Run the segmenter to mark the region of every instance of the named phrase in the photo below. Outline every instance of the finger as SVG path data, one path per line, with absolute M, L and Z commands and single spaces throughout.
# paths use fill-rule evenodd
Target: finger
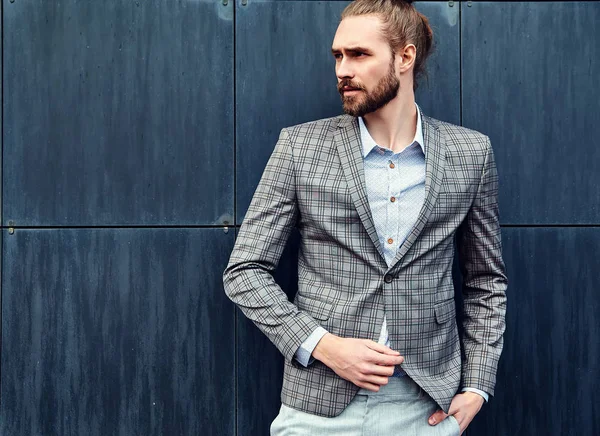
M 398 354 L 386 354 L 381 352 L 377 350 L 369 344 L 367 347 L 367 352 L 365 358 L 369 361 L 376 364 L 386 366 L 392 366 L 399 365 L 404 363 L 404 357 Z M 383 347 L 389 350 L 391 350 L 384 346 Z M 379 343 L 375 345 L 380 345 Z
M 372 350 L 376 351 L 383 354 L 395 356 L 399 356 L 401 354 L 397 351 L 393 350 L 390 348 L 382 344 L 380 344 L 376 342 L 368 340 L 365 340 L 365 342 L 366 346 Z
M 460 412 L 462 406 L 464 406 L 464 404 L 460 401 L 465 397 L 461 396 L 464 394 L 457 394 L 453 399 L 450 405 L 448 414 L 451 415 L 455 415 L 456 418 L 456 413 Z
M 360 387 L 374 392 L 378 392 L 380 388 L 380 386 L 375 384 L 363 382 L 358 383 L 356 385 Z
M 382 376 L 370 375 L 363 378 L 362 381 L 371 384 L 380 386 L 389 384 L 388 383 L 388 377 Z
M 395 367 L 393 365 L 389 366 L 375 365 L 369 365 L 366 374 L 371 374 L 389 377 L 393 375 Z
M 404 356 L 395 356 L 387 355 L 379 353 L 374 353 L 369 355 L 369 360 L 374 363 L 378 365 L 385 366 L 392 366 L 399 365 L 404 363 Z
M 429 424 L 432 425 L 436 425 L 440 422 L 447 418 L 448 415 L 441 410 L 439 410 L 430 416 L 429 420 Z

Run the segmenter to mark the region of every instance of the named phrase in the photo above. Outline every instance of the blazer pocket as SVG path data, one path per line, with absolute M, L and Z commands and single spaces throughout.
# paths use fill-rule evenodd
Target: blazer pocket
M 434 306 L 435 316 L 437 323 L 440 324 L 446 323 L 455 317 L 455 303 L 454 299 L 450 299 L 437 304 Z
M 295 302 L 299 309 L 308 313 L 316 319 L 324 321 L 328 320 L 331 312 L 333 308 L 332 304 L 319 300 L 302 295 L 297 293 L 296 297 Z

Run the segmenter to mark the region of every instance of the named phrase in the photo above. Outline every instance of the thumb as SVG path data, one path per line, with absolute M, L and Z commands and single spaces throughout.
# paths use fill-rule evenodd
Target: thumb
M 441 410 L 438 410 L 430 416 L 429 421 L 428 421 L 430 425 L 436 425 L 440 422 L 447 418 L 448 415 Z

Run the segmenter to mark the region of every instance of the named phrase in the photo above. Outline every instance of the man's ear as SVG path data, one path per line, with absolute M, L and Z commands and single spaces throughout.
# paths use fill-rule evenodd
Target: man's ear
M 414 44 L 407 44 L 404 48 L 397 51 L 396 54 L 396 70 L 400 73 L 404 73 L 412 68 L 413 68 L 416 58 L 416 48 Z

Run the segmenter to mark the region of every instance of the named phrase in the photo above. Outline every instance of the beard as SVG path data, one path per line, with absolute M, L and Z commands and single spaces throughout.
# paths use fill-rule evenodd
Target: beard
M 350 79 L 344 79 L 338 83 L 338 90 L 342 98 L 343 109 L 346 114 L 356 117 L 362 117 L 383 107 L 396 97 L 401 84 L 395 75 L 395 69 L 394 62 L 392 61 L 387 73 L 377 84 L 375 88 L 372 92 L 368 92 L 364 87 L 352 82 Z M 349 87 L 360 90 L 357 95 L 349 96 L 344 96 L 342 88 Z

